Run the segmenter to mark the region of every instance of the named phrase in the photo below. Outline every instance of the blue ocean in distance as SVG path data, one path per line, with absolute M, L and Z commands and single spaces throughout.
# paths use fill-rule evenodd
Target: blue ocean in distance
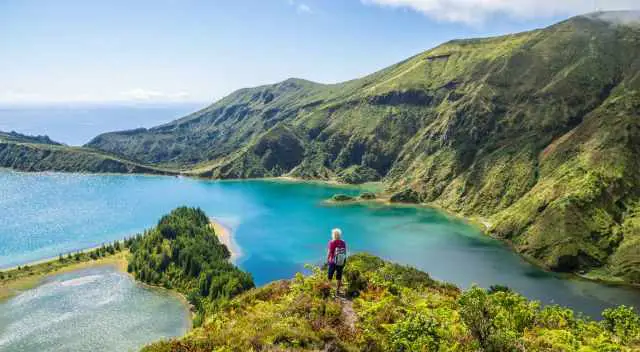
M 613 287 L 545 272 L 526 262 L 501 243 L 484 235 L 477 229 L 460 220 L 428 208 L 352 205 L 328 206 L 322 201 L 337 192 L 357 194 L 360 190 L 317 184 L 262 180 L 244 181 L 217 181 L 157 176 L 125 175 L 91 175 L 48 173 L 19 173 L 6 170 L 0 173 L 0 267 L 7 267 L 97 245 L 125 237 L 154 225 L 161 216 L 179 205 L 197 206 L 233 230 L 234 237 L 243 254 L 237 261 L 238 265 L 252 274 L 257 284 L 290 277 L 296 272 L 304 270 L 304 264 L 322 264 L 330 231 L 333 227 L 342 227 L 350 252 L 366 251 L 397 262 L 414 266 L 430 273 L 434 278 L 451 282 L 466 288 L 474 284 L 486 287 L 495 284 L 506 285 L 530 298 L 569 306 L 597 318 L 603 308 L 621 304 L 640 306 L 640 293 L 635 289 Z
M 205 107 L 206 103 L 173 103 L 169 104 L 132 103 L 128 104 L 79 104 L 63 105 L 59 104 L 47 105 L 19 106 L 0 106 L 0 131 L 7 132 L 15 131 L 21 133 L 31 135 L 47 135 L 55 141 L 69 145 L 76 146 L 83 145 L 99 134 L 107 132 L 145 127 L 150 128 L 184 116 Z

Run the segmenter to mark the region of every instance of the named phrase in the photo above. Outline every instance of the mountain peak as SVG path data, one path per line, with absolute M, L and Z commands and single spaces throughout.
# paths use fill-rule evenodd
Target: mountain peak
M 278 85 L 286 85 L 303 86 L 316 85 L 320 85 L 320 83 L 319 83 L 304 79 L 295 77 L 291 77 L 277 84 Z

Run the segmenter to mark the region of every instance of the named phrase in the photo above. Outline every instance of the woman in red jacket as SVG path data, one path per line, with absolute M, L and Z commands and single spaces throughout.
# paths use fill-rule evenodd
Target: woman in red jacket
M 346 258 L 347 254 L 346 243 L 342 239 L 342 230 L 336 228 L 331 231 L 332 239 L 328 245 L 327 261 L 328 265 L 328 278 L 331 282 L 335 273 L 337 281 L 337 294 L 340 294 L 342 276 L 344 267 L 346 263 Z

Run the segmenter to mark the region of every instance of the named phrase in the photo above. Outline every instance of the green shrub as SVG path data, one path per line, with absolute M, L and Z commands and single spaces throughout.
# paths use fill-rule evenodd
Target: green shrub
M 355 298 L 359 295 L 361 291 L 365 290 L 367 287 L 367 281 L 365 277 L 361 274 L 359 270 L 355 269 L 351 269 L 347 266 L 345 272 L 346 284 L 347 282 L 346 289 L 346 295 L 351 298 Z
M 439 349 L 441 340 L 439 323 L 419 313 L 409 315 L 406 319 L 392 325 L 389 332 L 389 340 L 393 351 L 436 351 Z
M 602 314 L 603 319 L 602 323 L 605 328 L 619 338 L 624 343 L 640 343 L 640 316 L 634 312 L 633 308 L 622 305 L 616 308 L 605 309 Z
M 510 292 L 496 292 L 492 294 L 478 287 L 474 287 L 468 291 L 463 293 L 459 300 L 461 318 L 485 351 L 506 351 L 515 350 L 517 345 L 522 344 L 523 331 L 533 325 L 538 311 L 538 303 L 530 302 L 520 295 Z

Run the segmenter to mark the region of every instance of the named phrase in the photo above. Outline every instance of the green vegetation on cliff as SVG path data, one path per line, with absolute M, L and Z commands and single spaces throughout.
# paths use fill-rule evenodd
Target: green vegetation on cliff
M 103 134 L 87 145 L 141 162 L 184 168 L 197 175 L 218 178 L 241 178 L 287 175 L 305 178 L 334 179 L 354 183 L 384 180 L 393 201 L 433 204 L 465 216 L 482 218 L 490 233 L 511 243 L 515 249 L 548 268 L 559 271 L 581 271 L 595 269 L 603 276 L 640 284 L 637 217 L 640 194 L 640 25 L 628 22 L 624 25 L 612 20 L 625 13 L 601 13 L 573 18 L 540 30 L 492 38 L 451 41 L 368 76 L 343 83 L 327 85 L 296 79 L 237 91 L 203 110 L 156 128 Z
M 311 276 L 296 275 L 292 280 L 274 282 L 247 292 L 226 303 L 221 309 L 207 318 L 202 327 L 195 329 L 182 339 L 155 343 L 143 349 L 150 352 L 171 351 L 278 351 L 283 350 L 308 351 L 546 351 L 631 351 L 640 349 L 640 317 L 632 309 L 623 306 L 603 312 L 603 320 L 599 322 L 580 317 L 569 309 L 557 306 L 541 307 L 539 303 L 528 300 L 504 287 L 495 287 L 489 290 L 475 288 L 462 292 L 454 286 L 434 281 L 425 273 L 412 268 L 390 263 L 366 254 L 359 254 L 349 258 L 346 274 L 348 299 L 334 298 L 323 273 L 317 267 Z
M 179 207 L 160 219 L 157 226 L 127 241 L 131 253 L 127 270 L 142 282 L 175 290 L 185 295 L 196 310 L 195 325 L 199 324 L 201 320 L 207 313 L 215 310 L 217 306 L 226 300 L 254 286 L 253 280 L 249 274 L 242 271 L 229 262 L 230 252 L 218 239 L 205 213 L 198 208 Z
M 173 174 L 174 172 L 144 165 L 115 156 L 103 151 L 87 148 L 66 146 L 53 141 L 46 136 L 33 137 L 15 133 L 6 133 L 0 132 L 0 167 L 5 167 L 23 171 L 50 171 L 104 173 L 136 173 L 159 174 Z

